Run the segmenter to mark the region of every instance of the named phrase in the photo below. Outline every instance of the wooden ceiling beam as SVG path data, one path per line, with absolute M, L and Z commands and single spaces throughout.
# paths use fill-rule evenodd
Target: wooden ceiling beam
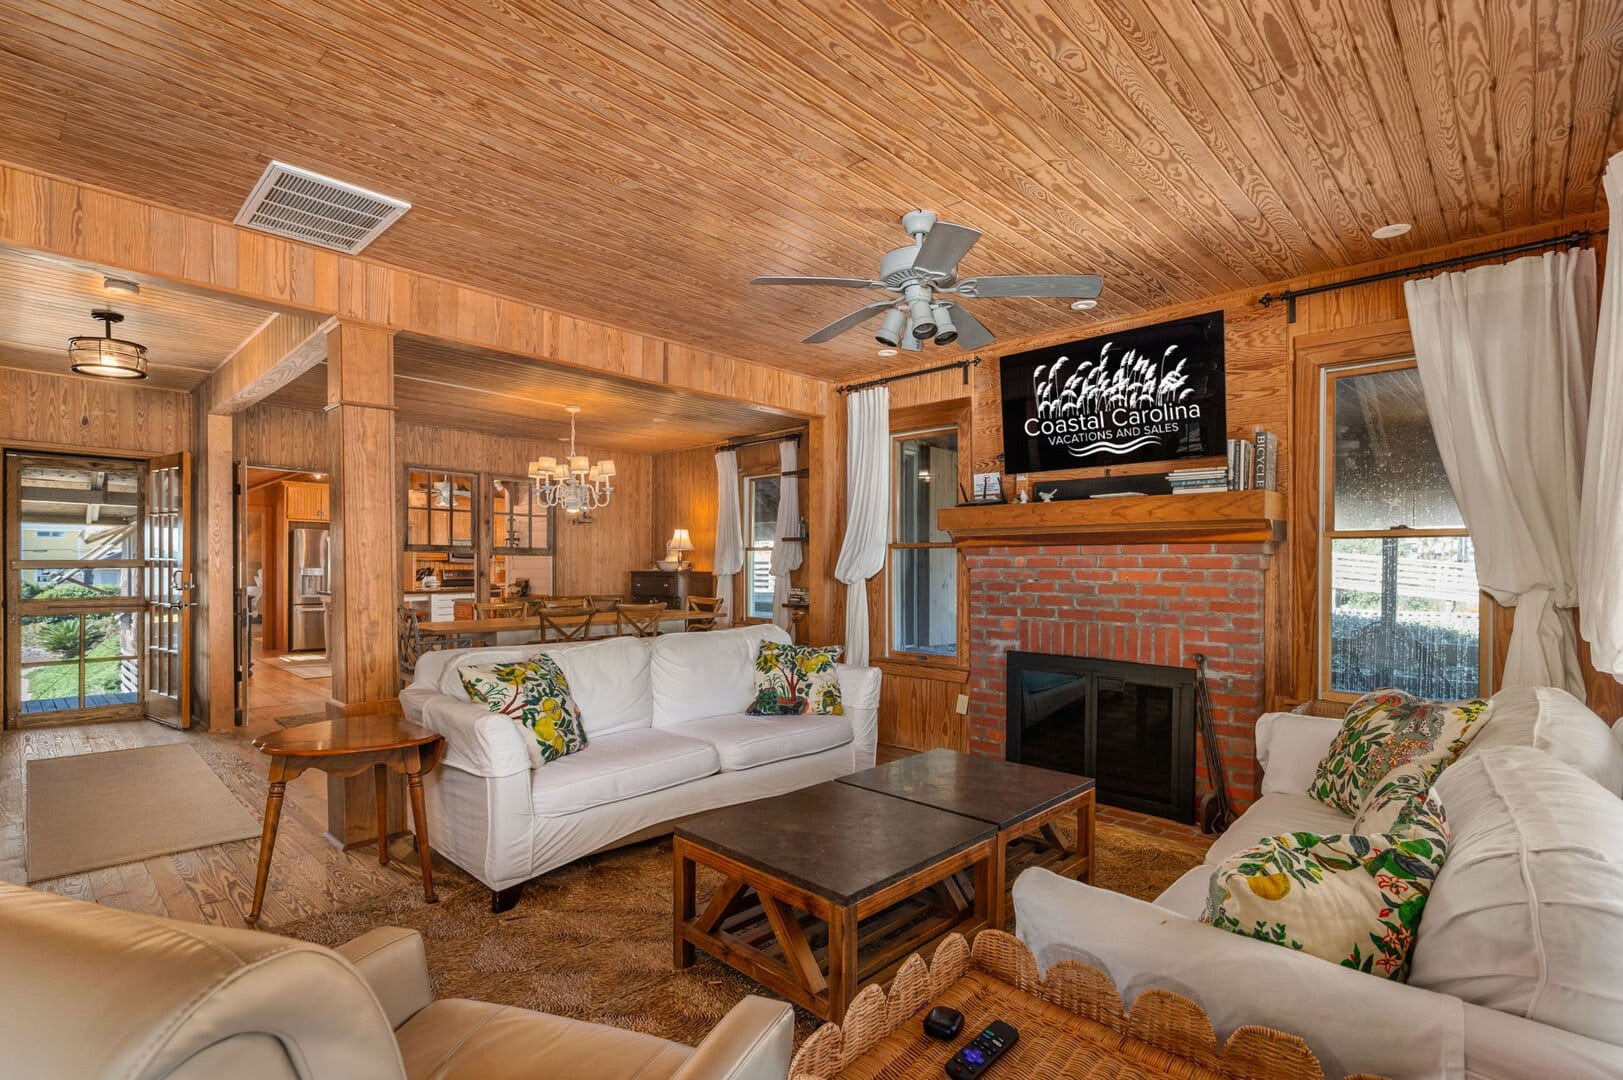
M 201 413 L 228 414 L 239 412 L 288 385 L 326 358 L 326 334 L 336 325 L 337 319 L 311 315 L 278 313 L 273 315 L 209 376 L 198 389 L 198 407 Z
M 805 416 L 826 414 L 832 394 L 830 382 L 728 356 L 692 349 L 373 260 L 318 249 L 155 203 L 0 163 L 0 243 L 89 260 L 250 299 L 581 368 L 602 371 L 631 380 L 671 385 L 712 396 L 755 403 Z

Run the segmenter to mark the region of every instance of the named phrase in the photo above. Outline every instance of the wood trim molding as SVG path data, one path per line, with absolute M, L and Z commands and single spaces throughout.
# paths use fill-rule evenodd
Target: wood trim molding
M 300 314 L 277 313 L 205 379 L 196 391 L 198 409 L 203 413 L 226 414 L 240 412 L 292 382 L 326 357 L 326 336 L 336 323 L 336 319 Z

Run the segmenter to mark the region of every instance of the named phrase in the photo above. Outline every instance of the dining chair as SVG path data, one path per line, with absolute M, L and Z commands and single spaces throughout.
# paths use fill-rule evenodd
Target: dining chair
M 494 601 L 474 602 L 474 619 L 480 619 L 516 618 L 525 615 L 525 605 L 522 601 L 512 600 L 508 601 Z
M 659 635 L 661 619 L 668 610 L 664 603 L 639 604 L 621 603 L 616 609 L 616 620 L 617 634 L 621 636 L 651 637 Z
M 573 603 L 549 603 L 541 606 L 539 614 L 543 642 L 583 641 L 589 637 L 595 613 L 589 604 L 577 602 Z M 580 622 L 574 621 L 579 616 Z
M 689 631 L 709 631 L 717 628 L 725 606 L 725 599 L 721 597 L 712 597 L 690 596 L 688 600 L 688 610 L 708 614 L 710 618 L 690 620 L 685 627 Z
M 416 609 L 408 605 L 400 605 L 397 634 L 397 656 L 403 680 L 408 682 L 414 677 L 416 664 L 426 648 L 420 629 L 420 614 Z
M 587 602 L 591 604 L 595 611 L 602 613 L 608 613 L 614 611 L 618 605 L 625 602 L 626 598 L 619 595 L 609 595 L 595 594 L 585 598 Z

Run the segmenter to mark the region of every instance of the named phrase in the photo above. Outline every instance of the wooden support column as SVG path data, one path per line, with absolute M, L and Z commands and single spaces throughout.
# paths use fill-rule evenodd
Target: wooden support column
M 233 466 L 234 421 L 230 415 L 215 415 L 199 410 L 196 419 L 197 440 L 194 455 L 194 573 L 196 581 L 193 639 L 204 647 L 193 649 L 193 714 L 204 729 L 223 731 L 232 728 L 236 704 L 235 621 L 236 609 L 232 514 L 234 473 Z
M 398 677 L 395 624 L 398 588 L 396 556 L 399 552 L 394 454 L 393 332 L 377 326 L 341 321 L 327 336 L 331 582 L 328 650 L 333 670 L 329 717 L 337 718 L 398 710 Z M 329 778 L 328 835 L 342 845 L 376 842 L 376 810 L 371 773 L 349 778 Z M 403 803 L 398 777 L 392 775 L 390 833 L 404 829 Z
M 831 395 L 830 413 L 809 420 L 803 463 L 809 470 L 805 499 L 809 535 L 805 553 L 806 581 L 811 605 L 806 636 L 809 644 L 835 644 L 844 640 L 844 588 L 833 575 L 843 539 L 845 486 L 844 463 L 845 426 L 843 396 Z

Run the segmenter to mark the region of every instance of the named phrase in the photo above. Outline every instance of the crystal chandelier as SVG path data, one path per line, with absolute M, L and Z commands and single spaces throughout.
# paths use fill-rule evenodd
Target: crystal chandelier
M 614 462 L 606 458 L 593 465 L 586 456 L 577 454 L 575 444 L 575 416 L 581 411 L 579 406 L 572 405 L 565 407 L 570 415 L 571 430 L 568 456 L 562 460 L 546 456 L 530 463 L 527 475 L 534 481 L 536 498 L 549 507 L 561 507 L 578 524 L 590 523 L 591 512 L 607 505 L 613 493 L 612 479 L 616 474 Z

